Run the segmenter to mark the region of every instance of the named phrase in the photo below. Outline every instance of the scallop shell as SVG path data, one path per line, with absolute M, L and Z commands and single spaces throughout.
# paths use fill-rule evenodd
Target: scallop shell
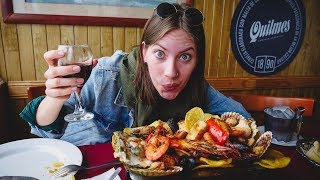
M 261 157 L 266 151 L 270 145 L 271 143 L 272 137 L 272 133 L 271 131 L 267 131 L 261 135 L 256 142 L 253 147 L 253 152 L 259 157 Z
M 241 115 L 239 113 L 233 112 L 226 112 L 221 115 L 221 120 L 227 122 L 225 123 L 229 124 L 230 127 L 233 127 L 237 125 L 240 120 L 245 120 L 245 118 Z
M 128 167 L 129 171 L 131 171 L 131 172 L 145 176 L 166 176 L 175 174 L 181 172 L 183 168 L 179 166 L 175 166 L 170 169 L 166 170 L 149 169 L 145 169 L 137 168 Z

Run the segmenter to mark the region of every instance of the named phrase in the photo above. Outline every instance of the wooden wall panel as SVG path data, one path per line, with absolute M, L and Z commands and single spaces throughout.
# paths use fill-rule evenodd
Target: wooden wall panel
M 2 38 L 2 33 L 0 33 L 0 79 L 4 79 L 2 80 L 7 81 L 6 65 L 5 57 L 4 54 L 4 50 Z M 1 27 L 3 26 L 2 23 L 1 21 L 0 26 L 0 32 L 2 28 Z
M 18 36 L 20 57 L 21 67 L 22 80 L 31 80 L 36 79 L 36 74 L 34 58 L 33 49 L 33 43 L 31 26 L 28 24 L 18 24 L 17 27 Z
M 86 26 L 75 25 L 74 28 L 74 34 L 75 40 L 75 44 L 88 44 L 88 27 Z
M 34 56 L 35 60 L 36 78 L 38 80 L 43 80 L 44 78 L 44 73 L 47 69 L 48 67 L 46 62 L 43 57 L 44 53 L 48 50 L 47 47 L 47 38 L 46 29 L 45 25 L 42 25 L 34 24 L 30 27 L 32 27 L 33 47 Z
M 205 71 L 205 75 L 210 76 L 210 67 L 212 63 L 214 60 L 208 58 L 211 57 L 212 46 L 211 41 L 212 43 L 212 34 L 214 33 L 213 30 L 213 26 L 212 28 L 213 23 L 212 22 L 214 17 L 213 10 L 214 2 L 216 1 L 208 0 L 204 0 L 205 3 L 203 7 L 203 13 L 206 18 L 204 22 L 204 30 L 206 33 L 206 52 L 205 50 L 206 56 Z M 209 61 L 207 60 L 209 59 Z
M 114 52 L 113 47 L 113 28 L 111 27 L 101 27 L 101 52 L 102 56 L 111 56 L 113 53 Z
M 75 37 L 74 30 L 74 26 L 68 25 L 60 25 L 61 39 L 61 44 L 74 44 L 75 40 L 73 39 L 75 39 L 74 35 Z
M 43 61 L 43 52 L 49 49 L 55 49 L 58 44 L 78 44 L 87 43 L 92 46 L 95 57 L 110 55 L 117 49 L 121 49 L 128 52 L 132 46 L 139 43 L 143 30 L 142 28 L 133 28 L 98 26 L 46 25 L 25 25 L 5 24 L 2 22 L 1 26 L 2 32 L 2 48 L 3 56 L 0 60 L 1 64 L 0 72 L 4 79 L 8 81 L 15 80 L 30 80 L 43 79 L 43 73 L 46 68 L 46 64 L 39 63 Z M 195 0 L 194 5 L 198 8 L 203 11 L 205 18 L 204 24 L 206 35 L 206 39 L 207 47 L 206 52 L 207 56 L 206 61 L 206 77 L 253 77 L 255 76 L 245 72 L 237 62 L 231 50 L 229 34 L 232 16 L 235 9 L 240 0 L 236 0 L 232 1 L 228 0 Z M 315 0 L 303 0 L 305 7 L 307 20 L 305 37 L 300 51 L 297 56 L 291 64 L 281 72 L 272 76 L 308 76 L 319 75 L 320 63 L 317 62 L 320 55 L 316 49 L 319 45 L 320 11 L 316 10 L 320 2 Z M 26 71 L 31 71 L 34 63 L 34 72 L 27 73 L 20 67 L 25 67 Z M 28 36 L 31 32 L 32 37 Z M 33 41 L 38 39 L 38 42 Z
M 140 44 L 142 38 L 143 32 L 143 28 L 137 28 L 137 32 L 136 41 L 136 45 Z
M 196 0 L 195 2 L 194 0 L 193 6 L 198 9 L 202 12 L 205 12 L 203 11 L 204 7 L 204 0 Z
M 17 25 L 13 24 L 2 24 L 1 28 L 3 44 L 5 58 L 6 62 L 5 64 L 7 75 L 7 79 L 10 80 L 22 80 L 21 73 L 19 51 L 19 44 L 17 36 L 17 31 L 16 29 Z
M 57 49 L 57 47 L 60 43 L 61 45 L 61 38 L 60 27 L 57 25 L 46 25 L 47 42 L 47 46 L 48 50 Z
M 95 57 L 101 57 L 101 40 L 100 36 L 101 34 L 101 30 L 99 26 L 88 26 L 88 45 L 90 46 Z
M 227 60 L 227 68 L 223 71 L 227 71 L 225 72 L 226 76 L 233 77 L 236 75 L 234 73 L 230 73 L 230 72 L 234 72 L 237 66 L 237 61 L 235 61 L 235 58 L 231 48 L 231 43 L 229 39 L 230 46 L 230 50 L 228 52 L 227 57 L 225 57 Z M 233 1 L 232 6 L 232 10 L 231 8 L 232 15 L 230 16 L 233 16 L 237 3 L 237 1 Z M 231 20 L 229 23 L 231 27 Z
M 124 52 L 125 48 L 125 38 L 124 40 L 125 34 L 124 27 L 113 27 L 113 49 L 114 51 L 119 50 L 123 50 Z
M 221 34 L 222 37 L 220 42 L 220 46 L 218 58 L 218 62 L 216 70 L 219 77 L 226 77 L 227 75 L 227 71 L 229 62 L 228 59 L 228 55 L 231 50 L 231 46 L 229 38 L 230 34 L 230 29 L 231 23 L 230 23 L 232 18 L 233 12 L 232 10 L 233 6 L 233 1 L 224 1 L 223 8 L 222 6 L 223 11 L 222 15 Z
M 212 22 L 208 22 L 212 24 L 212 32 L 210 40 L 211 40 L 210 44 L 210 50 L 211 48 L 210 54 L 207 55 L 207 59 L 209 58 L 210 61 L 208 69 L 208 76 L 213 77 L 218 77 L 219 62 L 225 64 L 225 62 L 221 62 L 221 58 L 220 54 L 221 50 L 221 44 L 223 40 L 222 33 L 223 28 L 222 27 L 223 22 L 224 2 L 226 1 L 220 1 L 216 0 L 215 2 L 214 0 L 213 11 L 213 17 Z
M 300 64 L 306 64 L 306 68 L 303 68 L 306 73 L 304 74 L 309 75 L 320 75 L 320 65 L 319 61 L 320 53 L 319 49 L 320 31 L 320 13 L 319 9 L 320 5 L 320 1 L 305 1 L 306 6 L 307 4 L 306 11 L 307 23 L 309 28 L 306 31 L 307 41 L 305 41 L 305 46 L 302 47 L 307 49 L 307 50 L 305 58 L 300 61 Z
M 132 49 L 137 43 L 136 44 L 137 34 L 137 29 L 133 27 L 126 27 L 125 30 L 125 37 L 124 35 L 125 41 L 125 47 L 124 51 L 126 52 L 130 52 Z

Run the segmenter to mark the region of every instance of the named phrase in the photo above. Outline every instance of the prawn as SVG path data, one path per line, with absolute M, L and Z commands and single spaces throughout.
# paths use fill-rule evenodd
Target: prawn
M 174 149 L 178 149 L 188 151 L 197 151 L 198 153 L 202 153 L 206 154 L 222 156 L 227 157 L 228 155 L 229 154 L 234 152 L 236 150 L 230 147 L 223 146 L 216 144 L 212 144 L 206 141 L 191 140 L 181 139 L 172 138 L 171 140 L 170 138 L 170 147 Z
M 169 142 L 169 138 L 161 135 L 153 135 L 148 141 L 145 150 L 145 154 L 148 160 L 154 161 L 158 160 L 161 156 L 165 154 L 168 149 L 170 144 Z

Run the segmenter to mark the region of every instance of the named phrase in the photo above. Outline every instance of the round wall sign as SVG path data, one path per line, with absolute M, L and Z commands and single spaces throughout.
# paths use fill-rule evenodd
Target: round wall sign
M 295 57 L 299 50 L 304 37 L 305 25 L 305 13 L 303 5 L 300 0 L 241 0 L 238 5 L 232 18 L 231 31 L 230 33 L 232 49 L 235 56 L 240 65 L 248 72 L 255 75 L 261 76 L 274 74 L 285 68 Z

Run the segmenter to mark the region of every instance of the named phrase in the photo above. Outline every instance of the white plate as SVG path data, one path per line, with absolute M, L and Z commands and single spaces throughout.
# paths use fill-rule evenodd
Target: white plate
M 274 138 L 273 137 L 271 143 L 274 144 L 282 146 L 296 146 L 297 140 L 297 134 L 294 132 L 292 136 L 292 140 L 288 142 L 283 141 L 279 141 Z M 265 127 L 263 126 L 258 126 L 257 128 L 259 129 L 261 133 L 264 133 L 265 131 Z M 300 139 L 303 139 L 302 135 L 301 137 L 300 135 Z
M 34 138 L 28 139 L 15 141 L 7 143 L 0 145 L 0 176 L 28 176 L 36 178 L 45 180 L 54 179 L 52 175 L 49 171 L 55 168 L 54 165 L 56 163 L 63 163 L 63 165 L 74 164 L 81 165 L 82 161 L 82 153 L 77 147 L 70 143 L 65 141 L 55 139 L 43 138 Z M 61 179 L 70 179 L 73 177 L 71 176 L 60 178 Z

